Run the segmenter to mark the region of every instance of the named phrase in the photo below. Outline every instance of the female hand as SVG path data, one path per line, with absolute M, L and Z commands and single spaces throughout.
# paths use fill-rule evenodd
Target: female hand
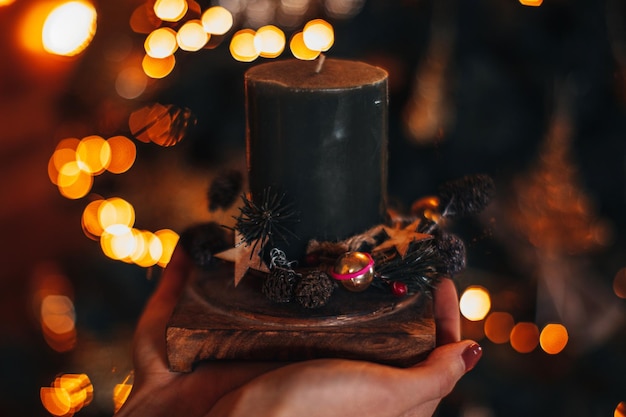
M 476 365 L 482 353 L 480 346 L 472 341 L 460 341 L 460 319 L 456 289 L 451 279 L 443 279 L 435 291 L 435 314 L 437 325 L 437 347 L 426 360 L 413 367 L 403 369 L 381 365 L 369 362 L 334 359 L 315 360 L 290 364 L 263 374 L 223 397 L 209 413 L 210 417 L 267 416 L 278 417 L 305 416 L 309 417 L 328 416 L 424 417 L 431 416 L 442 399 L 452 390 L 459 379 Z
M 460 342 L 458 300 L 454 284 L 448 279 L 441 280 L 434 294 L 438 346 L 425 361 L 411 368 L 397 368 L 368 362 L 336 359 L 313 360 L 289 364 L 268 362 L 203 362 L 192 373 L 174 373 L 169 371 L 166 358 L 165 333 L 166 324 L 185 284 L 191 264 L 183 252 L 177 248 L 155 292 L 149 301 L 137 327 L 134 347 L 135 381 L 131 395 L 117 414 L 121 416 L 259 416 L 369 416 L 431 416 L 442 398 L 449 393 L 460 378 L 476 364 L 481 354 L 480 346 L 471 341 Z
M 135 333 L 133 350 L 134 382 L 131 394 L 116 416 L 156 417 L 161 416 L 183 416 L 188 417 L 205 416 L 222 396 L 258 376 L 283 364 L 267 362 L 263 363 L 207 362 L 198 364 L 192 373 L 169 372 L 166 349 L 166 325 L 181 294 L 193 265 L 182 249 L 177 247 L 154 293 L 149 300 L 139 321 Z

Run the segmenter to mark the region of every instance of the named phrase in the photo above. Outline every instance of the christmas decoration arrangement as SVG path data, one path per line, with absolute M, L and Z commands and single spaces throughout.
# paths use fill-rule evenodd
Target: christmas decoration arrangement
M 308 241 L 304 259 L 288 259 L 284 252 L 275 245 L 279 242 L 283 244 L 300 239 L 289 227 L 301 220 L 287 196 L 267 187 L 260 202 L 254 202 L 245 194 L 241 194 L 242 176 L 232 171 L 216 177 L 209 187 L 209 210 L 225 209 L 236 202 L 236 195 L 241 195 L 241 205 L 233 227 L 222 226 L 213 222 L 192 227 L 181 235 L 181 243 L 199 267 L 208 267 L 218 259 L 235 261 L 235 286 L 251 269 L 264 274 L 262 290 L 258 295 L 278 304 L 293 304 L 294 308 L 317 309 L 331 303 L 334 291 L 348 291 L 358 298 L 360 292 L 370 291 L 402 297 L 418 293 L 428 295 L 441 276 L 453 277 L 466 267 L 466 252 L 463 240 L 445 228 L 453 220 L 478 214 L 488 205 L 495 192 L 494 182 L 489 176 L 480 174 L 468 176 L 443 184 L 436 195 L 417 200 L 411 207 L 410 212 L 401 214 L 388 210 L 388 220 L 361 233 L 341 241 Z M 236 237 L 235 247 L 228 249 L 229 228 Z
M 226 225 L 212 223 L 196 226 L 181 236 L 181 241 L 200 268 L 191 271 L 192 278 L 167 326 L 168 360 L 173 371 L 188 371 L 197 360 L 303 360 L 317 358 L 337 358 L 366 360 L 397 366 L 410 366 L 424 359 L 436 344 L 436 329 L 430 293 L 443 276 L 454 276 L 463 270 L 467 261 L 464 242 L 450 231 L 449 222 L 483 210 L 495 192 L 493 180 L 485 175 L 472 175 L 442 185 L 436 196 L 421 198 L 405 212 L 393 211 L 387 203 L 388 75 L 384 69 L 361 62 L 328 58 L 321 61 L 286 60 L 263 63 L 247 70 L 244 79 L 246 98 L 246 190 L 241 176 L 229 171 L 219 175 L 208 188 L 209 211 L 234 209 L 233 221 Z

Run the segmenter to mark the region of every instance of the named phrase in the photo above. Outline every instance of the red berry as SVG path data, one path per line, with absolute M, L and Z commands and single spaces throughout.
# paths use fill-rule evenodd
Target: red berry
M 391 287 L 392 293 L 396 296 L 400 297 L 405 296 L 408 292 L 408 286 L 404 283 L 399 281 L 395 281 L 391 283 Z

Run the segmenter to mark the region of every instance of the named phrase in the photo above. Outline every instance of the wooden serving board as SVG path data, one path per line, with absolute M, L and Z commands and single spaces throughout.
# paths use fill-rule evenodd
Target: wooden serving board
M 435 347 L 435 327 L 430 299 L 420 294 L 399 298 L 375 288 L 359 293 L 350 292 L 341 287 L 337 288 L 326 306 L 316 309 L 307 309 L 295 303 L 277 304 L 266 299 L 261 292 L 264 275 L 255 271 L 249 271 L 236 288 L 233 281 L 234 270 L 231 262 L 220 261 L 210 270 L 195 269 L 169 321 L 166 333 L 168 362 L 171 371 L 189 372 L 198 361 L 209 360 L 297 361 L 319 358 L 339 358 L 365 360 L 402 367 L 412 365 L 422 360 Z

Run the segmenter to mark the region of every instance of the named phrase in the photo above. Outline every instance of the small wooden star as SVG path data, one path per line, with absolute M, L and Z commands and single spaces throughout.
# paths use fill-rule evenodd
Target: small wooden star
M 250 268 L 264 272 L 269 272 L 269 270 L 259 255 L 259 245 L 255 246 L 255 242 L 246 243 L 242 240 L 240 235 L 237 232 L 235 238 L 236 243 L 235 247 L 214 255 L 217 258 L 234 263 L 234 285 L 237 286 L 241 280 L 246 274 Z
M 422 233 L 416 231 L 418 226 L 421 220 L 417 220 L 403 229 L 396 228 L 392 228 L 385 226 L 380 226 L 390 238 L 374 248 L 374 251 L 384 251 L 394 247 L 403 258 L 406 254 L 410 246 L 413 242 L 431 238 L 431 235 Z

